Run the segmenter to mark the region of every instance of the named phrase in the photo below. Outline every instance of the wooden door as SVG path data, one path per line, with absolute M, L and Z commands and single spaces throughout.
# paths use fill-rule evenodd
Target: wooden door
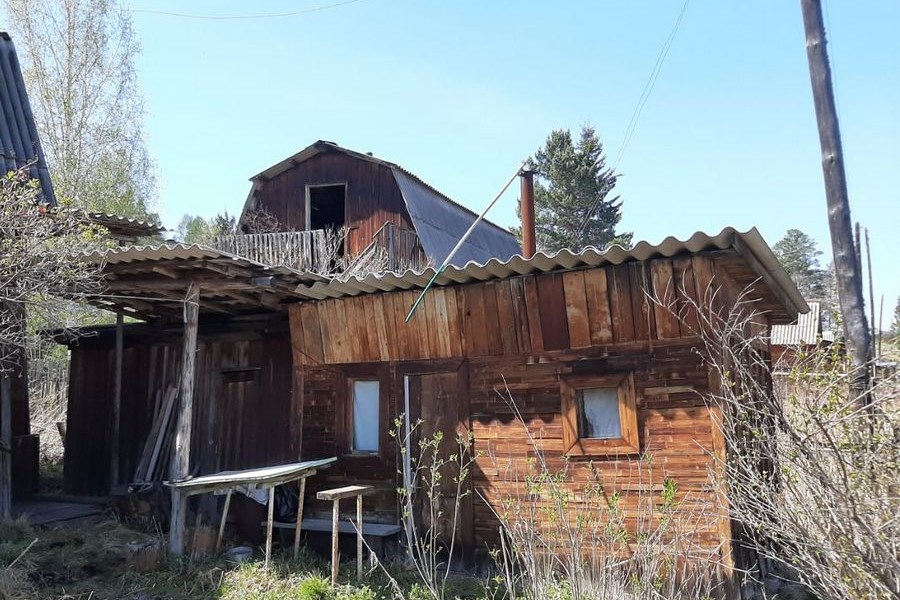
M 460 420 L 461 392 L 458 372 L 447 372 L 415 375 L 410 376 L 410 411 L 415 417 L 417 413 L 421 422 L 413 437 L 412 458 L 418 460 L 417 491 L 417 520 L 421 527 L 428 528 L 434 518 L 439 518 L 437 529 L 443 545 L 450 545 L 460 463 L 460 451 L 457 436 Z M 435 471 L 441 475 L 433 487 L 435 500 L 434 504 L 430 503 L 428 489 L 432 475 L 432 467 L 435 460 L 443 464 Z M 457 515 L 457 533 L 462 536 L 464 518 L 470 505 L 469 498 L 463 498 L 461 513 Z M 441 436 L 440 442 L 435 437 L 439 432 Z

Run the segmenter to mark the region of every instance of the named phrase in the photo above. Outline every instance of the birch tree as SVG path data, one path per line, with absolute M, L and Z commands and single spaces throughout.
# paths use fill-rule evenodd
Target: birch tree
M 139 48 L 128 13 L 114 0 L 3 0 L 9 28 L 15 40 L 36 122 L 58 197 L 83 210 L 112 213 L 127 217 L 158 220 L 153 213 L 156 198 L 154 166 L 146 147 L 143 128 L 144 109 L 134 64 Z

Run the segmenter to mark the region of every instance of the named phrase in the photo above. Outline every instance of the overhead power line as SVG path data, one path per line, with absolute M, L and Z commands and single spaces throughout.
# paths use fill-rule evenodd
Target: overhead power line
M 685 0 L 672 28 L 661 49 L 628 123 L 623 140 L 612 166 L 611 172 L 615 173 L 616 169 L 621 161 L 632 138 L 644 107 L 652 92 L 666 58 L 675 39 L 689 4 L 691 0 Z M 570 238 L 569 246 L 582 235 L 604 198 L 599 194 L 588 210 L 575 234 Z
M 265 19 L 289 17 L 332 9 L 362 1 L 360 0 L 345 0 L 337 3 L 288 12 L 263 14 L 235 15 L 210 15 L 185 13 L 164 11 L 149 9 L 130 9 L 132 13 L 140 13 L 191 19 L 204 20 L 242 20 Z

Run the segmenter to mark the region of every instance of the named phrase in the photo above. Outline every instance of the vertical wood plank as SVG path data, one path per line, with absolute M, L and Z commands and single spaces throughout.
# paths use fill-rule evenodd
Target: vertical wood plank
M 497 301 L 496 284 L 494 281 L 491 281 L 480 284 L 484 306 L 484 327 L 483 334 L 485 338 L 487 349 L 487 353 L 491 355 L 500 355 L 503 351 L 503 347 Z
M 517 350 L 520 353 L 527 353 L 532 351 L 529 327 L 529 317 L 525 294 L 524 277 L 515 277 L 508 280 L 514 321 L 514 329 L 516 338 Z
M 298 558 L 300 541 L 302 529 L 302 522 L 304 509 L 304 505 L 307 476 L 303 476 L 298 483 L 298 505 L 295 528 L 295 532 L 293 548 L 293 557 L 295 560 Z
M 634 322 L 635 340 L 649 340 L 654 329 L 653 316 L 648 295 L 652 295 L 651 279 L 645 267 L 646 263 L 641 261 L 628 263 L 632 303 L 632 314 Z
M 668 259 L 656 259 L 651 262 L 651 267 L 655 297 L 654 309 L 656 328 L 656 334 L 659 339 L 673 339 L 681 336 L 679 319 L 677 317 L 678 308 L 673 271 L 672 261 Z
M 119 460 L 121 452 L 120 434 L 121 420 L 122 386 L 124 343 L 124 318 L 122 312 L 116 312 L 115 346 L 115 363 L 113 397 L 111 408 L 111 439 L 110 472 L 110 487 L 116 486 L 119 482 Z
M 632 314 L 631 284 L 627 264 L 606 267 L 607 281 L 609 285 L 609 296 L 614 342 L 627 342 L 635 340 L 634 320 Z
M 543 333 L 544 350 L 559 350 L 569 348 L 570 342 L 566 315 L 565 296 L 562 277 L 559 273 L 543 274 L 536 277 L 542 333 Z
M 591 345 L 591 340 L 584 276 L 583 271 L 570 271 L 562 275 L 565 299 L 565 307 L 570 343 L 571 348 L 583 348 Z
M 545 351 L 543 336 L 542 325 L 540 317 L 540 305 L 537 286 L 536 276 L 525 276 L 523 282 L 526 304 L 531 351 L 537 353 Z
M 465 300 L 465 307 L 464 322 L 468 356 L 484 356 L 489 352 L 485 338 L 484 300 L 481 286 L 475 285 L 464 285 L 460 289 Z
M 434 290 L 434 303 L 437 327 L 436 331 L 439 335 L 437 337 L 438 344 L 436 349 L 438 357 L 445 358 L 452 356 L 451 347 L 451 337 L 455 334 L 450 328 L 447 301 L 448 290 L 445 288 L 438 288 Z
M 453 287 L 445 288 L 445 300 L 447 309 L 448 329 L 450 335 L 448 339 L 449 345 L 449 357 L 464 356 L 464 343 L 462 327 L 460 317 L 460 308 L 458 300 L 458 287 Z
M 382 361 L 387 361 L 392 356 L 391 352 L 395 345 L 391 343 L 391 336 L 388 332 L 393 333 L 393 327 L 388 327 L 385 312 L 385 295 L 381 294 L 371 296 L 372 302 L 373 320 L 378 349 L 378 358 Z
M 511 296 L 511 279 L 497 281 L 495 289 L 497 298 L 498 317 L 500 321 L 500 330 L 503 354 L 507 355 L 518 353 L 516 318 Z
M 675 282 L 676 298 L 678 303 L 682 336 L 688 336 L 699 335 L 699 320 L 697 312 L 697 304 L 696 291 L 690 255 L 673 259 L 673 278 Z
M 606 270 L 602 268 L 595 268 L 584 271 L 585 293 L 587 302 L 588 316 L 591 338 L 591 343 L 595 345 L 608 344 L 613 342 L 613 333 L 610 312 L 609 297 L 607 285 Z

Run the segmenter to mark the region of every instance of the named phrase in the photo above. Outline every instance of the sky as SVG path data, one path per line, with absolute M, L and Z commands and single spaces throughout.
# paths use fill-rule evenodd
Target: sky
M 823 266 L 831 259 L 819 145 L 811 93 L 799 0 L 728 1 L 690 0 L 646 101 L 639 102 L 684 5 L 684 0 L 519 2 L 390 0 L 336 0 L 130 0 L 126 2 L 143 47 L 137 65 L 145 100 L 148 143 L 158 167 L 159 211 L 166 226 L 174 229 L 184 212 L 209 216 L 221 211 L 240 213 L 252 176 L 321 138 L 398 163 L 478 213 L 552 130 L 594 126 L 604 142 L 609 161 L 622 175 L 615 191 L 623 200 L 622 229 L 654 244 L 671 235 L 684 239 L 699 230 L 714 234 L 729 225 L 742 230 L 757 227 L 771 246 L 790 228 L 801 229 L 819 241 Z M 884 324 L 887 328 L 900 292 L 900 187 L 892 181 L 900 174 L 900 9 L 897 0 L 824 0 L 853 219 L 869 229 L 877 305 L 884 294 Z M 516 189 L 503 197 L 489 217 L 503 226 L 515 224 Z M 173 12 L 212 17 L 286 13 L 328 7 L 291 16 L 245 19 L 186 18 L 151 11 Z

